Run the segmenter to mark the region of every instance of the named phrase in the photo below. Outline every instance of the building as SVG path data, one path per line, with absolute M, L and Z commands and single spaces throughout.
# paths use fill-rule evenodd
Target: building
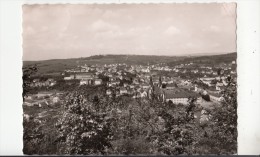
M 86 80 L 81 80 L 80 83 L 80 85 L 87 85 L 88 83 L 88 81 Z
M 164 95 L 163 97 L 164 101 L 168 102 L 170 101 L 175 104 L 180 104 L 178 103 L 186 105 L 189 104 L 189 98 L 193 97 L 194 98 L 199 98 L 200 96 L 200 95 L 194 92 L 186 91 L 185 91 L 181 89 L 177 89 L 173 90 L 166 90 L 164 91 Z
M 204 77 L 206 78 L 200 78 L 200 81 L 205 84 L 209 86 L 212 86 L 212 84 L 211 84 L 214 79 L 215 81 L 215 78 L 210 78 Z
M 122 87 L 124 88 L 120 88 L 120 94 L 122 95 L 123 94 L 127 94 L 128 93 L 126 89 L 127 88 Z
M 56 97 L 53 97 L 52 101 L 53 99 L 53 103 L 58 103 L 59 101 L 59 97 L 55 96 Z
M 141 83 L 141 87 L 144 89 L 149 89 L 150 87 L 151 86 L 147 83 L 143 83 L 142 85 Z
M 167 90 L 171 90 L 178 87 L 177 86 L 175 83 L 170 83 L 172 84 L 167 84 L 166 87 Z
M 112 92 L 109 88 L 107 91 L 106 89 L 106 94 L 109 95 L 113 94 L 112 93 Z
M 50 86 L 54 86 L 56 83 L 57 82 L 53 79 L 46 79 L 42 80 L 38 79 L 34 79 L 30 85 L 32 87 L 41 87 Z
M 116 81 L 117 79 L 115 76 L 111 75 L 109 75 L 109 81 Z
M 134 89 L 130 89 L 126 92 L 130 95 L 131 95 L 135 93 Z
M 221 94 L 220 94 L 216 92 L 212 92 L 208 91 L 209 97 L 210 95 L 210 100 L 213 101 L 217 101 L 218 102 L 223 100 L 224 99 Z
M 148 95 L 146 91 L 145 90 L 141 90 L 140 93 L 140 97 L 147 97 Z
M 93 79 L 93 74 L 91 73 L 83 73 L 81 74 L 77 74 L 73 77 L 76 79 L 82 80 L 86 80 Z
M 101 85 L 102 84 L 102 80 L 100 79 L 95 79 L 94 82 L 95 85 Z
M 116 80 L 112 81 L 109 83 L 111 86 L 115 86 L 120 84 L 120 81 L 119 80 Z
M 83 79 L 81 80 L 80 81 L 80 85 L 92 85 L 92 80 L 91 79 L 87 80 Z
M 45 82 L 49 82 L 49 86 L 53 86 L 57 83 L 56 82 L 54 79 L 50 78 Z

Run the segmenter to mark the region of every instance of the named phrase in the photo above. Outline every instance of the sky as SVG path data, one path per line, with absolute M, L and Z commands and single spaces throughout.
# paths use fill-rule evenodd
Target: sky
M 210 3 L 200 4 L 176 3 L 174 4 L 59 4 L 23 5 L 23 60 L 40 60 L 57 59 L 87 57 L 92 55 L 117 54 L 156 55 L 161 55 L 178 56 L 183 55 L 206 54 L 227 53 L 236 52 L 236 3 Z

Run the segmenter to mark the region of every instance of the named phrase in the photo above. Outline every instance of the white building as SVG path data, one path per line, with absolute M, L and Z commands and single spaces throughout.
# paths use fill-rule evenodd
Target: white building
M 101 85 L 102 84 L 102 80 L 100 79 L 95 79 L 94 84 L 97 85 Z

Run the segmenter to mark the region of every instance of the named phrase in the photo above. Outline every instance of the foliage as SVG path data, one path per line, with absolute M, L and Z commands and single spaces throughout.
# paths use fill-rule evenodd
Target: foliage
M 210 125 L 212 125 L 213 133 L 211 137 L 211 138 L 215 140 L 215 146 L 219 149 L 218 153 L 223 154 L 227 153 L 228 152 L 233 153 L 231 154 L 236 153 L 237 141 L 237 95 L 236 84 L 235 84 L 233 79 L 230 79 L 229 83 L 225 90 L 222 93 L 224 97 L 224 101 L 222 103 L 221 107 L 217 108 L 212 113 L 213 117 L 212 121 L 214 122 Z
M 23 138 L 24 146 L 23 150 L 24 154 L 30 155 L 39 154 L 59 154 L 57 147 L 61 147 L 57 144 L 55 140 L 57 136 L 56 131 L 54 128 L 49 125 L 43 124 L 40 120 L 31 118 L 30 121 L 25 121 L 23 122 L 24 130 Z M 51 120 L 48 122 L 53 123 Z
M 110 140 L 112 136 L 110 128 L 110 119 L 106 113 L 98 112 L 97 106 L 93 102 L 89 102 L 82 94 L 76 92 L 68 95 L 68 101 L 66 102 L 65 111 L 62 117 L 58 121 L 56 125 L 57 129 L 58 129 L 59 135 L 57 140 L 65 144 L 65 146 L 61 151 L 66 154 L 105 154 L 107 149 L 111 147 Z
M 208 94 L 202 95 L 204 94 L 201 95 L 202 99 L 204 99 L 206 101 L 210 101 L 210 96 Z
M 23 101 L 29 92 L 31 88 L 30 85 L 32 81 L 32 80 L 31 76 L 35 74 L 38 70 L 37 66 L 35 65 L 31 65 L 33 66 L 28 66 L 23 68 L 23 77 L 22 75 L 23 83 L 23 92 L 22 97 L 23 95 Z
M 168 155 L 191 154 L 232 154 L 236 152 L 237 124 L 237 117 L 236 110 L 237 106 L 236 97 L 236 84 L 230 77 L 228 85 L 223 93 L 225 99 L 220 106 L 208 111 L 209 121 L 206 125 L 200 125 L 198 119 L 194 118 L 195 112 L 200 112 L 203 108 L 197 103 L 195 98 L 190 98 L 187 106 L 180 104 L 174 104 L 171 102 L 165 103 L 156 99 L 141 98 L 133 99 L 127 96 L 122 96 L 111 98 L 105 95 L 106 88 L 104 85 L 96 86 L 86 86 L 88 85 L 69 87 L 65 98 L 65 102 L 62 106 L 62 113 L 57 121 L 54 118 L 52 123 L 56 123 L 55 127 L 51 129 L 51 125 L 25 122 L 25 130 L 24 139 L 25 145 L 24 152 L 27 154 L 49 154 L 50 152 L 54 154 L 78 154 L 91 155 L 116 154 L 120 155 L 124 154 L 131 155 L 145 154 Z M 48 146 L 57 148 L 49 151 Z M 50 135 L 45 129 L 48 128 Z
M 156 141 L 158 145 L 158 152 L 169 155 L 190 154 L 194 149 L 194 145 L 196 141 L 198 132 L 198 128 L 195 124 L 194 117 L 194 111 L 196 107 L 195 103 L 196 99 L 194 98 L 190 98 L 188 107 L 184 107 L 183 105 L 179 105 L 174 108 L 173 107 L 170 111 L 168 107 L 163 109 L 160 114 L 162 117 L 165 123 L 164 122 L 164 127 L 158 135 L 158 137 Z
M 44 136 L 42 132 L 41 131 L 40 125 L 38 123 L 31 120 L 32 121 L 28 121 L 24 120 L 23 124 L 24 128 L 24 136 L 23 134 L 24 147 L 23 152 L 26 154 L 36 154 L 40 153 L 37 151 L 40 149 L 37 149 L 38 145 L 43 137 Z

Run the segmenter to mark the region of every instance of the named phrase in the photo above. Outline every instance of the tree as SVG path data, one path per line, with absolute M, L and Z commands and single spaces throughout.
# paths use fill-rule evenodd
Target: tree
M 207 101 L 210 101 L 210 97 L 207 93 L 206 95 L 202 95 L 202 98 Z
M 188 120 L 193 119 L 194 119 L 194 111 L 196 106 L 195 103 L 197 100 L 197 98 L 193 97 L 189 97 L 188 101 L 189 103 L 187 107 L 186 108 L 186 116 Z
M 179 107 L 174 109 L 174 111 L 169 111 L 169 109 L 165 108 L 161 111 L 160 116 L 163 118 L 164 122 L 164 129 L 162 129 L 160 133 L 156 134 L 158 135 L 156 142 L 157 140 L 157 148 L 160 153 L 169 155 L 190 154 L 194 149 L 194 144 L 197 138 L 198 130 L 195 125 L 194 120 L 194 119 L 189 117 L 187 113 L 192 112 L 193 108 L 186 107 L 182 105 L 178 105 Z M 194 103 L 193 99 L 190 99 L 190 103 Z
M 102 74 L 99 74 L 98 77 L 98 78 L 103 80 L 101 81 L 105 83 L 109 81 L 109 77 Z
M 23 77 L 22 75 L 23 83 L 23 94 L 22 92 L 23 100 L 24 102 L 25 97 L 28 96 L 28 92 L 29 92 L 31 88 L 30 85 L 32 82 L 31 76 L 35 74 L 38 70 L 37 66 L 36 65 L 32 65 L 34 66 L 23 67 Z
M 209 120 L 211 121 L 208 125 L 203 131 L 206 136 L 201 136 L 201 138 L 198 142 L 196 147 L 197 152 L 195 153 L 201 153 L 206 154 L 204 153 L 219 154 L 235 154 L 237 150 L 237 92 L 236 85 L 234 81 L 235 80 L 231 78 L 223 92 L 222 92 L 224 99 L 221 103 L 221 105 L 217 107 L 213 110 L 210 112 L 212 118 Z
M 82 93 L 76 92 L 72 92 L 74 93 L 68 95 L 66 104 L 65 105 L 65 110 L 62 116 L 56 124 L 59 134 L 57 141 L 62 143 L 66 146 L 63 148 L 61 148 L 61 152 L 68 154 L 82 154 L 86 155 L 93 154 L 106 154 L 107 149 L 111 147 L 110 141 L 112 137 L 112 133 L 110 127 L 110 117 L 108 117 L 107 113 L 102 112 L 98 112 L 97 106 L 92 102 L 88 101 L 86 97 Z
M 41 147 L 38 147 L 40 144 L 44 135 L 42 132 L 42 129 L 39 123 L 32 120 L 26 121 L 25 119 L 23 122 L 24 131 L 23 138 L 23 143 L 24 145 L 23 150 L 24 154 L 32 155 L 33 154 L 39 154 L 40 148 Z
M 237 88 L 233 78 L 230 78 L 230 82 L 229 80 L 228 85 L 226 88 L 222 93 L 224 98 L 224 101 L 222 101 L 222 105 L 218 108 L 212 112 L 212 115 L 214 123 L 212 124 L 213 132 L 214 132 L 210 138 L 215 139 L 216 147 L 220 148 L 219 153 L 223 154 L 224 153 L 232 153 L 232 154 L 236 153 L 237 145 Z

